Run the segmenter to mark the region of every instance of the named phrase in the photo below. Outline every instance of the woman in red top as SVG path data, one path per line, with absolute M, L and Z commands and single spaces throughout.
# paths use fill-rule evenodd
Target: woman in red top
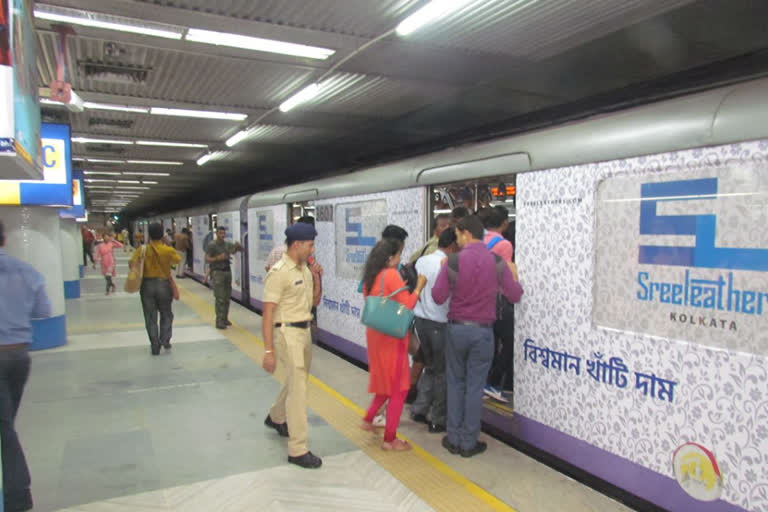
M 374 431 L 372 421 L 379 408 L 388 400 L 384 441 L 382 445 L 383 450 L 403 451 L 412 449 L 409 444 L 396 438 L 396 432 L 410 384 L 410 377 L 408 357 L 409 336 L 399 339 L 368 328 L 367 337 L 369 368 L 369 391 L 375 395 L 362 425 L 363 430 Z M 363 281 L 363 295 L 388 295 L 402 287 L 402 291 L 390 298 L 413 309 L 426 282 L 425 276 L 419 276 L 417 285 L 413 292 L 409 292 L 407 286 L 396 269 L 400 261 L 403 244 L 400 240 L 383 239 L 373 248 L 365 265 Z

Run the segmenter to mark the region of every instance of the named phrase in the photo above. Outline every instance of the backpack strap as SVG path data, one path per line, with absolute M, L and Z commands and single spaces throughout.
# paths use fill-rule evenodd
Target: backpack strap
M 501 293 L 501 287 L 503 282 L 504 268 L 507 266 L 505 260 L 498 255 L 494 253 L 492 253 L 495 259 L 495 265 L 497 277 L 497 282 L 499 286 L 499 293 Z
M 486 245 L 487 249 L 491 250 L 495 245 L 504 240 L 505 239 L 501 236 L 496 236 L 490 240 Z
M 459 253 L 453 253 L 448 256 L 447 265 L 447 269 L 449 282 L 452 289 L 455 289 L 459 268 Z

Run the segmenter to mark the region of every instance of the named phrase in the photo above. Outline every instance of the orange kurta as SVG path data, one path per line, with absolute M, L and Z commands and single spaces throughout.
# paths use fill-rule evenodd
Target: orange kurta
M 410 387 L 410 378 L 408 357 L 409 335 L 399 339 L 384 334 L 367 327 L 367 337 L 369 372 L 369 393 L 389 395 L 397 391 L 407 391 Z M 382 273 L 384 273 L 384 288 L 383 295 L 387 295 L 402 287 L 406 286 L 398 271 L 393 268 L 387 268 L 378 275 L 370 292 L 364 290 L 364 295 L 381 295 Z M 413 310 L 419 297 L 406 289 L 390 298 Z

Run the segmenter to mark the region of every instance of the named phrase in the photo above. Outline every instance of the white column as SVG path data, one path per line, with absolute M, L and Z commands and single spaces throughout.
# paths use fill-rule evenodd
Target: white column
M 6 239 L 4 248 L 8 254 L 30 264 L 45 277 L 46 290 L 52 306 L 52 318 L 33 321 L 34 335 L 30 350 L 36 350 L 55 347 L 66 343 L 66 323 L 63 279 L 61 239 L 58 209 L 41 207 L 0 206 L 0 218 L 4 223 Z
M 82 237 L 79 227 L 74 219 L 70 219 L 60 218 L 61 240 L 62 266 L 65 299 L 72 299 L 80 297 L 80 264 L 82 257 Z

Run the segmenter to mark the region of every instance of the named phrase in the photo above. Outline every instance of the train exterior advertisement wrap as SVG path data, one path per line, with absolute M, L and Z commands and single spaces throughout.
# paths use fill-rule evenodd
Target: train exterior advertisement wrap
M 275 246 L 284 244 L 285 238 L 284 232 L 287 226 L 288 211 L 285 205 L 270 206 L 248 209 L 248 244 L 251 304 L 260 309 L 262 304 L 264 281 L 266 277 L 265 265 L 269 254 Z
M 757 141 L 521 174 L 518 178 L 516 258 L 526 295 L 516 309 L 515 410 L 521 420 L 568 439 L 561 452 L 565 458 L 576 457 L 573 447 L 579 440 L 591 444 L 589 456 L 577 462 L 581 467 L 623 488 L 653 494 L 653 500 L 672 510 L 768 510 L 768 477 L 768 390 L 766 274 L 766 177 L 768 173 L 768 141 Z M 707 457 L 678 449 L 695 443 Z M 550 439 L 543 448 L 553 452 L 560 448 Z
M 322 300 L 318 308 L 318 323 L 321 340 L 362 361 L 367 361 L 365 349 L 365 329 L 360 320 L 363 304 L 363 296 L 358 291 L 365 259 L 387 224 L 395 224 L 403 227 L 409 234 L 402 257 L 407 258 L 424 242 L 424 206 L 426 190 L 422 187 L 389 192 L 336 198 L 316 201 L 318 214 L 317 223 L 316 258 L 324 268 Z M 320 214 L 333 211 L 332 215 Z
M 240 241 L 240 216 L 239 212 L 221 212 L 217 214 L 217 225 L 225 227 L 227 231 L 226 240 L 232 243 Z M 242 253 L 239 252 L 231 257 L 232 283 L 232 293 L 235 298 L 239 300 L 242 292 Z

